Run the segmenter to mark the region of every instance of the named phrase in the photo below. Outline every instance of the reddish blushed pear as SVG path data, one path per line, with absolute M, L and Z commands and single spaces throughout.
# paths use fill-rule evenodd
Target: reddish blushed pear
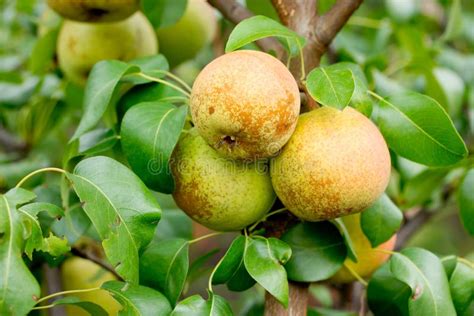
M 276 193 L 288 210 L 301 219 L 309 221 L 317 221 L 328 220 L 362 211 L 373 203 L 384 191 L 388 184 L 391 167 L 389 151 L 383 137 L 375 125 L 366 117 L 352 108 L 348 107 L 341 111 L 331 107 L 322 107 L 301 115 L 294 133 L 278 157 L 272 160 L 271 171 L 272 182 Z
M 226 54 L 216 59 L 206 66 L 195 80 L 192 90 L 190 105 L 193 121 L 202 137 L 215 149 L 224 156 L 235 159 L 250 160 L 270 157 L 276 154 L 289 139 L 295 128 L 300 109 L 300 95 L 296 81 L 286 67 L 279 60 L 268 54 L 256 51 L 242 50 Z
M 370 277 L 381 265 L 387 261 L 390 256 L 389 252 L 394 249 L 396 241 L 396 235 L 392 236 L 389 240 L 381 244 L 375 248 L 372 247 L 370 242 L 365 235 L 360 226 L 360 214 L 354 214 L 342 218 L 343 221 L 353 244 L 357 257 L 357 262 L 352 261 L 350 258 L 346 258 L 344 265 L 331 279 L 332 282 L 337 283 L 348 283 L 356 281 L 356 277 L 351 273 L 349 269 L 353 270 L 357 274 L 363 278 Z

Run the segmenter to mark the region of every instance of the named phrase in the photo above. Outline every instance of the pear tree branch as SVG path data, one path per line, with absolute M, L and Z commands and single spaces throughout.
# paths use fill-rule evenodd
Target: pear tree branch
M 123 282 L 123 279 L 115 270 L 110 264 L 104 261 L 98 257 L 90 251 L 89 251 L 75 247 L 71 249 L 71 253 L 76 256 L 89 260 L 95 263 L 113 274 L 118 280 L 122 280 Z

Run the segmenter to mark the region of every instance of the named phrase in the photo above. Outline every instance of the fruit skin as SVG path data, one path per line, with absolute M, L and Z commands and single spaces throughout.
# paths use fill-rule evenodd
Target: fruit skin
M 87 289 L 101 286 L 104 283 L 111 280 L 116 280 L 115 276 L 92 261 L 77 257 L 71 257 L 64 262 L 61 267 L 61 272 L 62 286 L 64 291 L 82 289 Z M 103 290 L 80 293 L 74 293 L 74 295 L 84 301 L 89 301 L 98 304 L 103 308 L 111 315 L 117 315 L 119 310 L 121 309 L 121 305 L 116 301 L 112 297 L 107 291 Z M 71 305 L 66 305 L 67 314 L 71 316 L 87 316 L 90 314 L 79 308 Z
M 272 56 L 261 52 L 246 50 L 242 50 L 226 54 L 216 59 L 206 66 L 195 80 L 192 90 L 190 105 L 193 121 L 204 139 L 221 154 L 230 158 L 249 160 L 274 156 L 288 140 L 294 131 L 300 109 L 300 96 L 297 84 L 292 75 L 280 61 Z
M 49 7 L 65 18 L 72 20 L 84 22 L 113 22 L 122 20 L 130 16 L 138 10 L 140 1 L 138 0 L 48 0 L 47 3 Z
M 204 141 L 195 128 L 193 128 L 181 138 L 173 153 L 170 163 L 176 185 L 173 196 L 178 206 L 193 219 L 206 227 L 219 231 L 234 231 L 239 230 L 262 218 L 271 207 L 275 199 L 267 166 L 262 163 L 245 163 L 226 159 L 221 156 Z
M 357 274 L 364 278 L 369 277 L 385 262 L 387 261 L 390 256 L 388 253 L 383 253 L 374 249 L 360 227 L 360 214 L 354 214 L 342 218 L 354 246 L 358 261 L 357 263 L 346 257 L 344 264 L 353 269 Z M 335 283 L 349 283 L 357 280 L 349 271 L 346 267 L 342 267 L 330 280 Z M 379 249 L 391 251 L 394 249 L 396 241 L 396 234 L 386 241 L 375 248 Z
M 192 0 L 187 2 L 187 6 L 183 15 L 177 23 L 169 26 L 157 29 L 157 33 L 161 48 L 161 52 L 165 55 L 168 60 L 171 67 L 173 68 L 185 61 L 193 58 L 215 37 L 217 29 L 217 18 L 213 9 L 205 0 Z
M 143 14 L 139 12 L 129 18 L 119 22 L 94 24 L 70 21 L 66 20 L 63 24 L 58 39 L 57 50 L 60 68 L 70 80 L 78 84 L 83 85 L 86 80 L 88 75 L 94 64 L 101 60 L 110 59 L 116 59 L 127 61 L 139 57 L 147 56 L 156 54 L 158 50 L 158 44 L 155 33 L 152 26 Z
M 371 205 L 384 191 L 388 184 L 391 166 L 389 151 L 383 137 L 375 125 L 367 118 L 352 108 L 347 107 L 342 111 L 329 107 L 323 107 L 301 115 L 294 133 L 278 157 L 273 160 L 271 166 L 272 182 L 276 193 L 288 210 L 298 217 L 308 221 L 318 221 L 331 219 L 359 212 Z

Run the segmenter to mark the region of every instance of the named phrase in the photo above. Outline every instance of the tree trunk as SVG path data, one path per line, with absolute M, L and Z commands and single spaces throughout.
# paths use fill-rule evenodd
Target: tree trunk
M 288 309 L 285 309 L 272 295 L 267 292 L 265 298 L 265 316 L 304 316 L 307 314 L 308 296 L 308 288 L 309 284 L 305 283 L 289 282 L 289 300 Z

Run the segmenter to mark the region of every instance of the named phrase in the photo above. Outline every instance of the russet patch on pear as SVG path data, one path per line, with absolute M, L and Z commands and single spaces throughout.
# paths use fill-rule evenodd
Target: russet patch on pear
M 227 157 L 235 159 L 251 160 L 270 157 L 276 154 L 289 139 L 295 128 L 300 109 L 300 96 L 297 84 L 290 72 L 279 60 L 268 54 L 260 52 L 247 50 L 242 50 L 226 54 L 216 59 L 206 66 L 195 80 L 192 90 L 190 105 L 193 121 L 202 137 L 221 154 Z

